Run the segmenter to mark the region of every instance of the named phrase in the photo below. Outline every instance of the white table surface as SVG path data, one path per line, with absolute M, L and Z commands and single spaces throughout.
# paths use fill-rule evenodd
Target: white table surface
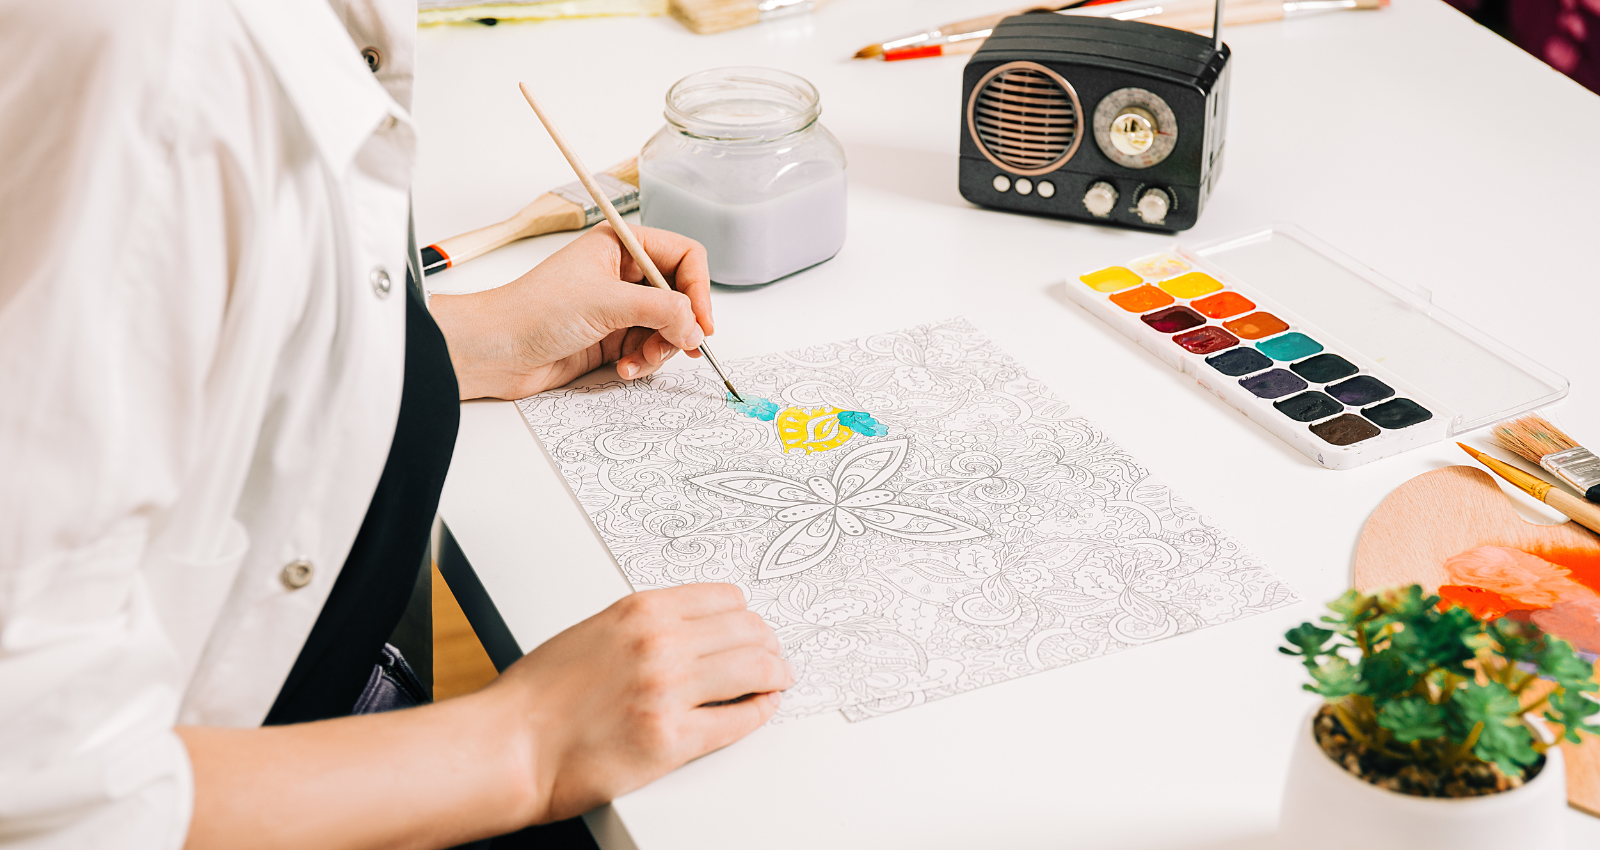
M 415 110 L 423 139 L 414 198 L 423 244 L 500 219 L 572 175 L 515 88 L 529 80 L 591 167 L 630 157 L 661 124 L 662 95 L 675 79 L 712 66 L 759 63 L 800 73 L 821 89 L 825 122 L 850 156 L 850 235 L 833 261 L 771 287 L 716 292 L 717 352 L 726 360 L 965 315 L 1312 600 L 1330 600 L 1348 585 L 1356 536 L 1371 509 L 1405 479 L 1465 459 L 1447 442 L 1344 472 L 1324 471 L 1067 300 L 1061 292 L 1077 274 L 1157 249 L 1172 238 L 982 210 L 965 203 L 955 188 L 962 58 L 893 63 L 847 61 L 859 45 L 919 26 L 1009 7 L 1017 0 L 841 0 L 814 15 L 709 37 L 694 36 L 670 19 L 601 19 L 421 31 Z M 1318 613 L 1309 602 L 853 725 L 835 713 L 761 729 L 590 816 L 605 848 L 973 847 L 1260 848 L 1276 846 L 1272 833 L 1292 735 L 1309 704 L 1299 665 L 1274 651 L 1283 630 Z M 1234 71 L 1226 170 L 1197 227 L 1179 238 L 1193 245 L 1283 219 L 1298 224 L 1394 279 L 1434 290 L 1436 303 L 1570 378 L 1572 395 L 1547 413 L 1591 442 L 1600 440 L 1594 317 L 1599 309 L 1600 99 L 1435 0 L 1396 0 L 1391 9 L 1229 29 Z M 467 403 L 441 510 L 520 646 L 530 648 L 628 592 L 627 584 L 511 403 Z M 573 238 L 571 233 L 528 240 L 428 280 L 434 291 L 471 291 L 507 282 Z M 1600 820 L 1569 811 L 1572 847 L 1600 847 Z M 1528 516 L 1552 516 L 1523 499 Z M 1150 393 L 1129 396 L 1130 378 Z

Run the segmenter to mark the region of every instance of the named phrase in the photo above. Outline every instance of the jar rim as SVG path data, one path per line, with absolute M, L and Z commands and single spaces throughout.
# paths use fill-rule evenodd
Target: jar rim
M 821 111 L 819 92 L 809 81 L 790 72 L 755 66 L 729 66 L 697 72 L 680 79 L 667 91 L 664 115 L 669 125 L 682 134 L 709 140 L 737 142 L 764 142 L 773 141 L 807 129 L 817 121 Z

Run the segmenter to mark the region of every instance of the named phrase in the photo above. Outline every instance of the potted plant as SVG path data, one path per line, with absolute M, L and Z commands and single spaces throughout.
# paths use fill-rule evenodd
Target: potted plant
M 1313 681 L 1304 687 L 1324 697 L 1299 732 L 1285 793 L 1280 828 L 1296 848 L 1379 850 L 1386 848 L 1556 848 L 1564 846 L 1565 775 L 1558 741 L 1600 731 L 1589 719 L 1596 713 L 1594 670 L 1566 642 L 1542 633 L 1535 625 L 1505 617 L 1485 623 L 1463 608 L 1440 608 L 1439 599 L 1414 585 L 1367 594 L 1352 590 L 1330 604 L 1322 626 L 1306 623 L 1288 631 L 1282 652 L 1301 658 Z

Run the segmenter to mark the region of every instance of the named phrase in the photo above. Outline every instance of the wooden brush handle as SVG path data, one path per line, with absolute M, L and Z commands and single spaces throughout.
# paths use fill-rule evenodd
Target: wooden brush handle
M 1544 502 L 1569 517 L 1576 522 L 1600 534 L 1600 507 L 1576 496 L 1559 487 L 1553 487 L 1545 494 Z
M 451 268 L 517 240 L 550 233 L 580 229 L 586 225 L 584 208 L 547 191 L 507 220 L 442 240 L 430 246 L 446 257 Z M 612 167 L 605 172 L 627 183 L 638 185 L 637 158 L 630 158 Z
M 1176 2 L 1161 4 L 1162 13 L 1130 19 L 1140 22 L 1148 23 L 1195 32 L 1210 32 L 1214 22 L 1214 7 L 1210 0 L 1176 0 Z M 1233 0 L 1225 4 L 1223 26 L 1266 22 L 1283 19 L 1285 15 L 1282 0 Z M 1089 17 L 1109 17 L 1117 11 L 1117 3 L 1066 10 L 1060 14 Z
M 439 241 L 433 246 L 448 258 L 453 267 L 517 240 L 541 234 L 578 229 L 586 223 L 583 211 L 571 202 L 546 192 L 507 220 Z

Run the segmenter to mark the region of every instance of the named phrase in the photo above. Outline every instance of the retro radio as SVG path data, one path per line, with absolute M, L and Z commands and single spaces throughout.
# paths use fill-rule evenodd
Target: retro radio
M 1161 231 L 1180 231 L 1193 227 L 1220 173 L 1224 151 L 1230 52 L 1218 39 L 1136 21 L 1037 13 L 1006 18 L 965 65 L 959 182 L 964 198 L 990 208 Z

